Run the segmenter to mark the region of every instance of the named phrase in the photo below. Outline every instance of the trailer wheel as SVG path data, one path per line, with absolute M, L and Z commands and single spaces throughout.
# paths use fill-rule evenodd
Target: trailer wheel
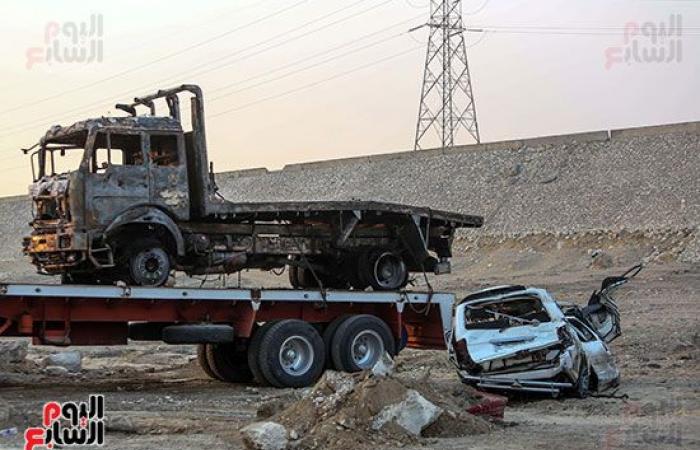
M 197 348 L 197 360 L 200 367 L 205 374 L 209 377 L 216 380 L 223 381 L 212 369 L 207 359 L 207 347 L 211 344 L 199 344 Z
M 309 324 L 300 320 L 288 319 L 277 322 L 263 333 L 258 356 L 258 362 L 263 376 L 272 385 L 278 387 L 306 387 L 312 385 L 320 376 L 324 369 L 325 361 L 325 352 L 323 340 L 317 330 Z
M 248 365 L 255 380 L 259 384 L 263 386 L 269 386 L 270 384 L 261 371 L 259 360 L 259 355 L 263 337 L 265 334 L 277 321 L 268 321 L 260 327 L 254 330 L 253 333 L 252 338 L 248 347 L 247 355 Z
M 234 383 L 246 383 L 252 381 L 253 375 L 248 365 L 247 356 L 246 352 L 242 352 L 237 350 L 234 344 L 208 344 L 206 347 L 206 358 L 210 368 L 217 378 L 223 381 Z
M 339 326 L 346 320 L 353 316 L 349 315 L 344 315 L 337 318 L 328 324 L 325 329 L 322 335 L 325 347 L 326 353 L 326 369 L 332 369 L 341 370 L 343 369 L 334 366 L 333 361 L 331 355 L 332 354 L 331 349 L 333 339 Z
M 339 370 L 350 372 L 356 372 L 372 368 L 385 352 L 389 353 L 393 358 L 396 348 L 394 338 L 387 324 L 377 317 L 370 315 L 356 315 L 348 318 L 339 325 L 332 340 L 331 355 L 334 366 Z
M 367 254 L 359 261 L 359 274 L 361 279 L 371 285 L 374 290 L 393 290 L 401 288 L 405 286 L 408 280 L 408 269 L 401 255 L 390 251 L 375 251 Z
M 172 267 L 172 259 L 162 243 L 156 239 L 145 239 L 135 243 L 129 248 L 127 261 L 129 277 L 134 284 L 141 286 L 161 286 L 165 284 L 169 278 Z

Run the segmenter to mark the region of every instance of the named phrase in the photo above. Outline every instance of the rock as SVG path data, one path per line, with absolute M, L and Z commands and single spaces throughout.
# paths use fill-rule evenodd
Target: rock
M 58 377 L 67 376 L 71 373 L 70 372 L 67 368 L 60 366 L 55 366 L 51 365 L 53 366 L 48 366 L 44 368 L 44 372 L 46 375 Z
M 420 436 L 422 430 L 434 423 L 443 412 L 442 408 L 435 405 L 423 397 L 421 394 L 414 390 L 408 390 L 406 397 L 403 401 L 386 407 L 375 417 L 372 423 L 372 428 L 377 431 L 390 423 L 394 423 L 415 436 Z
M 592 260 L 591 267 L 598 269 L 607 269 L 613 267 L 614 263 L 613 257 L 607 253 L 606 253 L 601 250 L 596 250 L 591 254 Z
M 317 384 L 324 384 L 330 388 L 334 392 L 342 396 L 343 396 L 351 392 L 354 388 L 356 384 L 355 378 L 350 374 L 345 372 L 331 371 L 326 371 L 323 376 L 322 382 Z
M 256 422 L 244 427 L 241 431 L 246 448 L 253 450 L 282 450 L 286 449 L 288 444 L 287 431 L 285 427 L 275 422 L 268 421 L 264 422 Z
M 4 340 L 0 342 L 0 362 L 7 364 L 16 364 L 24 362 L 26 358 L 28 350 L 28 342 L 25 340 Z
M 56 353 L 48 356 L 43 360 L 43 364 L 45 367 L 52 366 L 57 366 L 65 368 L 70 372 L 76 373 L 81 371 L 82 363 L 82 354 L 78 351 L 68 351 L 66 352 Z
M 382 356 L 372 368 L 371 371 L 374 376 L 382 377 L 389 376 L 393 374 L 395 368 L 395 364 L 393 360 L 389 354 L 385 352 Z

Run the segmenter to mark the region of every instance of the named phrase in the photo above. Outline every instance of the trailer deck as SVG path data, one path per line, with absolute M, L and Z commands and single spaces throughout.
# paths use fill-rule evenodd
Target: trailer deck
M 411 348 L 445 348 L 445 340 L 450 332 L 451 317 L 454 295 L 449 293 L 401 291 L 384 292 L 341 290 L 261 289 L 234 288 L 230 289 L 162 287 L 26 284 L 0 284 L 0 336 L 33 336 L 35 344 L 60 345 L 121 345 L 127 343 L 129 322 L 145 322 L 161 324 L 231 324 L 237 337 L 250 338 L 255 323 L 273 320 L 295 318 L 314 324 L 326 324 L 341 315 L 354 314 L 371 314 L 379 317 L 388 324 L 397 338 L 406 340 L 405 344 Z

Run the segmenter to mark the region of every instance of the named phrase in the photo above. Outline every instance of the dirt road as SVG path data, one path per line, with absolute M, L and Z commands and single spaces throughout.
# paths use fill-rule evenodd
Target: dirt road
M 422 439 L 416 448 L 469 449 L 570 448 L 576 449 L 661 448 L 700 447 L 699 345 L 700 341 L 700 271 L 697 266 L 658 262 L 650 265 L 620 296 L 624 335 L 612 345 L 623 376 L 617 395 L 627 398 L 547 399 L 512 398 L 504 421 L 490 433 L 454 439 Z M 76 376 L 49 377 L 36 366 L 0 374 L 0 428 L 16 427 L 20 430 L 40 423 L 41 403 L 50 400 L 85 400 L 90 393 L 100 393 L 106 396 L 109 425 L 106 448 L 137 449 L 210 448 L 234 449 L 243 447 L 237 430 L 254 419 L 259 407 L 275 399 L 285 402 L 302 395 L 301 391 L 224 384 L 207 379 L 194 364 L 192 347 L 138 346 L 123 348 L 83 348 L 83 373 Z M 510 283 L 536 284 L 552 290 L 560 300 L 583 302 L 604 276 L 621 270 L 638 255 L 628 252 L 624 255 L 614 255 L 619 267 L 602 269 L 591 268 L 584 252 L 568 255 L 557 263 L 547 260 L 548 268 L 542 269 L 544 255 L 511 248 L 492 256 L 475 258 L 468 255 L 458 258 L 455 273 L 440 282 L 437 287 L 462 293 L 484 285 Z M 456 377 L 442 352 L 406 351 L 400 357 L 399 371 L 405 376 L 424 377 L 429 370 L 431 379 L 447 379 Z M 21 448 L 21 435 L 7 438 L 0 437 L 0 448 Z M 55 349 L 31 348 L 29 358 L 30 362 Z

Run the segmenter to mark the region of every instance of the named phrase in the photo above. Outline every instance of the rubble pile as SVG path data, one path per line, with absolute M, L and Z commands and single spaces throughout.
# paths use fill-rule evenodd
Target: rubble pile
M 430 383 L 395 376 L 392 369 L 377 370 L 356 374 L 327 371 L 317 384 L 300 399 L 288 405 L 273 415 L 242 429 L 243 442 L 251 450 L 279 450 L 287 448 L 314 449 L 372 448 L 381 445 L 401 445 L 418 442 L 421 437 L 454 437 L 489 432 L 493 425 L 488 420 L 468 413 L 466 409 L 480 402 L 480 396 L 476 391 L 455 381 L 446 389 L 437 388 Z M 278 409 L 261 405 L 261 411 L 274 411 Z

